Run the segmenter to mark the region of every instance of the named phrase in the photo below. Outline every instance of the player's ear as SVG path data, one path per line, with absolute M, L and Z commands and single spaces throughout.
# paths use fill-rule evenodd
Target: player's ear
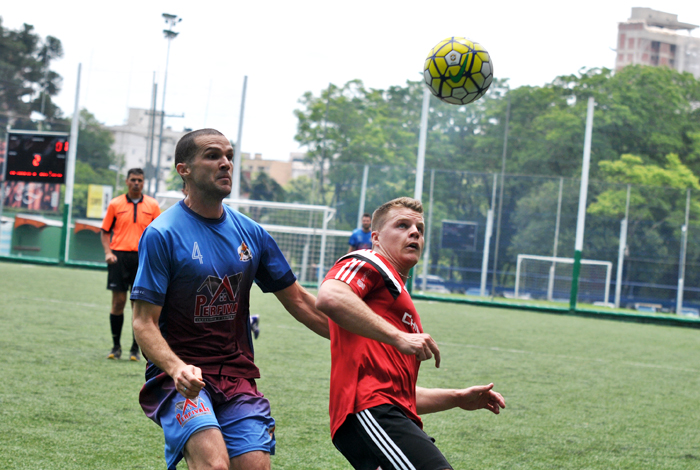
M 190 169 L 188 164 L 183 162 L 176 164 L 176 170 L 180 176 L 184 178 L 184 176 L 188 175 L 190 173 Z

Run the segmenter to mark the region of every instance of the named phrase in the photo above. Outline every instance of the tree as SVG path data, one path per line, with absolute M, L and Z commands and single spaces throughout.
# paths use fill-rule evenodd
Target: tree
M 53 128 L 54 120 L 61 118 L 61 111 L 50 99 L 60 91 L 62 77 L 50 69 L 51 62 L 63 56 L 61 41 L 49 35 L 43 40 L 35 33 L 32 25 L 24 24 L 22 28 L 16 31 L 4 28 L 0 17 L 0 85 L 0 124 L 3 128 L 8 124 L 15 128 L 32 129 L 36 128 L 36 123 L 30 120 L 31 111 L 42 112 L 47 119 L 46 128 L 63 131 L 61 122 L 58 129 Z
M 114 153 L 111 148 L 114 142 L 114 136 L 109 130 L 105 129 L 95 116 L 85 109 L 80 110 L 80 118 L 79 135 L 77 153 L 77 160 L 87 163 L 96 171 L 103 170 L 107 170 L 111 164 L 117 161 L 117 157 Z
M 250 199 L 253 200 L 267 201 L 282 202 L 285 200 L 285 191 L 278 183 L 265 172 L 261 171 L 251 183 Z

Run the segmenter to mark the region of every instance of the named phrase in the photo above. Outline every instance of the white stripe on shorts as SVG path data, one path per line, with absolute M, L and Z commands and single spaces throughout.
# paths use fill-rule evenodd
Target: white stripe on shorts
M 385 432 L 377 422 L 368 410 L 364 410 L 356 415 L 360 422 L 366 432 L 388 460 L 399 470 L 417 470 L 401 450 L 389 436 Z

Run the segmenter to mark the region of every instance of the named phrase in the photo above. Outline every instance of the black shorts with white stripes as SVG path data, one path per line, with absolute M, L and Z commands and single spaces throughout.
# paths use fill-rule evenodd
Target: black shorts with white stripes
M 356 470 L 443 470 L 452 468 L 429 436 L 414 422 L 409 419 L 397 406 L 387 404 L 370 408 L 359 413 L 350 415 L 336 432 L 332 442 Z

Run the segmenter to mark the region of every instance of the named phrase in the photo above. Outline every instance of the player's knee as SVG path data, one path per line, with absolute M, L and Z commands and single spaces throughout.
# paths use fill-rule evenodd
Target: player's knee
M 230 470 L 230 461 L 226 452 L 223 453 L 213 453 L 205 455 L 199 455 L 197 459 L 192 456 L 185 455 L 185 460 L 187 461 L 188 467 L 192 470 Z

